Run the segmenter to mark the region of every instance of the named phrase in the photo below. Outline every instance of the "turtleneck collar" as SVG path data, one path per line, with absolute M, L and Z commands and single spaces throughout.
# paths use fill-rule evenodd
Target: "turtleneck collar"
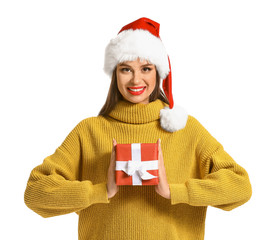
M 137 103 L 137 104 L 129 102 L 124 100 L 120 100 L 109 114 L 109 116 L 119 121 L 127 123 L 138 124 L 151 122 L 160 119 L 160 110 L 164 108 L 167 104 L 163 102 L 159 99 L 156 100 L 147 104 Z

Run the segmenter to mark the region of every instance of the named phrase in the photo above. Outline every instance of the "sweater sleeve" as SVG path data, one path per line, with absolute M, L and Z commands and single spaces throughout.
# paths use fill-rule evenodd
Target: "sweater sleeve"
M 90 181 L 79 181 L 81 161 L 81 133 L 84 129 L 82 122 L 73 129 L 55 153 L 45 159 L 42 164 L 34 168 L 31 173 L 26 188 L 24 198 L 26 205 L 35 212 L 43 217 L 50 217 L 79 211 L 95 203 L 108 203 L 109 201 L 107 195 L 106 183 L 94 184 Z
M 224 149 L 222 145 L 214 138 L 200 125 L 202 134 L 196 146 L 196 158 L 198 162 L 198 166 L 201 178 L 195 179 L 189 179 L 183 184 L 170 184 L 171 198 L 171 204 L 184 203 L 194 206 L 212 206 L 229 211 L 243 204 L 249 200 L 252 193 L 250 181 L 247 173 L 244 168 L 237 164 L 232 158 Z

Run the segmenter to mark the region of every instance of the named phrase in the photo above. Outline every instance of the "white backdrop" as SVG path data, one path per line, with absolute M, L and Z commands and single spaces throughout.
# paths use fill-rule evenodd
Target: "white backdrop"
M 30 171 L 47 156 L 53 153 L 76 124 L 84 118 L 97 115 L 105 100 L 110 81 L 103 71 L 104 49 L 111 38 L 116 36 L 122 26 L 141 17 L 147 17 L 161 23 L 160 34 L 171 60 L 173 77 L 173 91 L 175 103 L 184 107 L 204 125 L 214 137 L 220 141 L 231 156 L 249 172 L 254 194 L 250 201 L 241 207 L 229 212 L 209 207 L 206 223 L 206 240 L 271 239 L 273 225 L 273 171 L 274 163 L 273 150 L 274 140 L 273 94 L 274 66 L 274 6 L 272 0 L 186 1 L 103 1 L 63 1 L 59 0 L 35 1 L 26 1 L 1 0 L 0 5 L 0 100 L 1 108 L 0 127 L 1 171 L 0 177 L 1 191 L 0 203 L 2 208 L 1 217 L 3 221 L 0 233 L 0 239 L 77 239 L 77 214 L 72 214 L 44 219 L 27 208 L 24 203 L 23 196 Z

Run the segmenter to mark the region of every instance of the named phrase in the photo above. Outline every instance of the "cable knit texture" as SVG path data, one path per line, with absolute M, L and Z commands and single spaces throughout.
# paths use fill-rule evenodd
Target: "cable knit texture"
M 207 206 L 213 206 L 228 211 L 245 203 L 251 197 L 251 187 L 248 175 L 245 170 L 234 161 L 224 150 L 221 144 L 192 116 L 188 116 L 187 124 L 184 128 L 173 133 L 163 130 L 160 125 L 160 110 L 167 105 L 161 101 L 157 100 L 148 104 L 134 104 L 124 101 L 120 101 L 108 117 L 93 117 L 83 120 L 74 128 L 54 154 L 46 158 L 43 163 L 32 170 L 25 193 L 25 202 L 29 208 L 44 217 L 48 217 L 75 212 L 79 213 L 79 239 L 110 240 L 152 240 L 156 239 L 189 240 L 204 240 L 204 231 Z M 171 200 L 163 198 L 155 192 L 155 186 L 120 186 L 117 194 L 109 200 L 107 194 L 106 182 L 112 147 L 113 137 L 120 143 L 155 143 L 160 137 L 166 172 L 171 194 Z

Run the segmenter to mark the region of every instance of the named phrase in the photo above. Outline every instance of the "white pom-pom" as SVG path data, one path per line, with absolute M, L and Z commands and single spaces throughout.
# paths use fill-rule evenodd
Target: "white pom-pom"
M 171 109 L 168 107 L 161 109 L 160 114 L 160 124 L 163 129 L 169 132 L 174 132 L 178 130 L 183 129 L 186 125 L 188 117 L 188 115 L 184 108 L 177 106 L 175 106 Z

